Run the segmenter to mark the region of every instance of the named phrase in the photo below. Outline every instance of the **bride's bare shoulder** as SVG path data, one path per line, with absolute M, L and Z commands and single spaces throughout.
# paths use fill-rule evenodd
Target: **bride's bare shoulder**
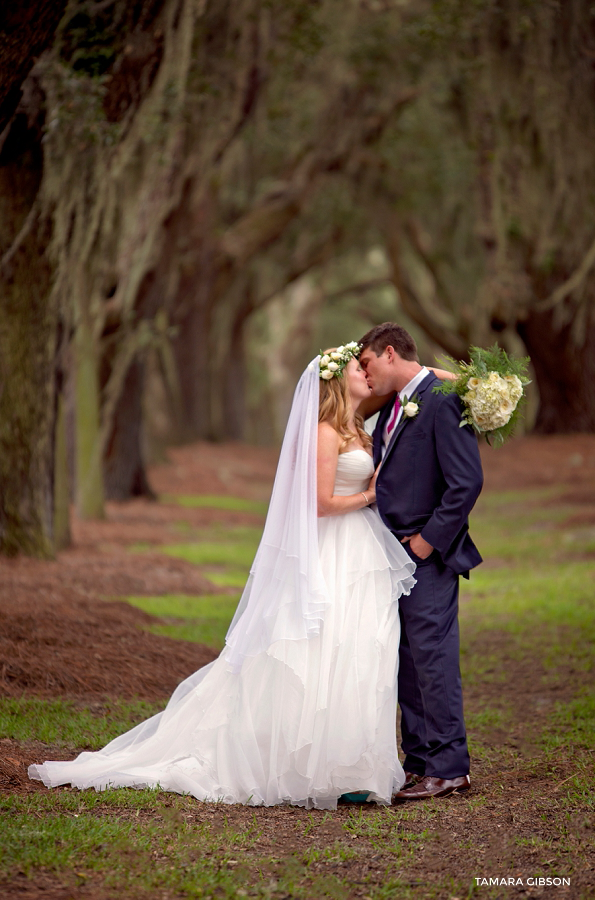
M 342 439 L 338 432 L 334 429 L 330 423 L 326 422 L 322 422 L 318 424 L 318 439 L 319 447 L 322 447 L 330 449 L 337 449 L 337 452 Z

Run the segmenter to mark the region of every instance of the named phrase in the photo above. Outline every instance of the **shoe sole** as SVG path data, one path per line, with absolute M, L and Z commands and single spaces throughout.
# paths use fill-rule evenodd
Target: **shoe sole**
M 419 801 L 431 799 L 435 797 L 444 797 L 449 796 L 455 793 L 462 793 L 470 789 L 470 785 L 466 785 L 457 788 L 453 788 L 438 792 L 424 795 L 411 795 L 404 797 L 395 796 L 392 802 L 395 803 Z

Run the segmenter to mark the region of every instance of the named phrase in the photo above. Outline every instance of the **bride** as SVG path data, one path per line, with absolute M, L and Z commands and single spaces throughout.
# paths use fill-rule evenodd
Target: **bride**
M 96 752 L 83 752 L 72 762 L 53 761 L 29 767 L 29 775 L 50 787 L 68 783 L 80 788 L 147 787 L 190 794 L 200 800 L 257 805 L 289 804 L 333 810 L 342 794 L 356 792 L 385 805 L 405 781 L 396 746 L 396 695 L 399 637 L 398 598 L 413 587 L 415 565 L 370 506 L 376 499 L 370 441 L 357 410 L 371 394 L 357 359 L 360 346 L 353 342 L 312 360 L 298 383 L 286 431 L 263 535 L 247 584 L 218 659 L 187 678 L 176 689 L 163 712 L 142 723 Z

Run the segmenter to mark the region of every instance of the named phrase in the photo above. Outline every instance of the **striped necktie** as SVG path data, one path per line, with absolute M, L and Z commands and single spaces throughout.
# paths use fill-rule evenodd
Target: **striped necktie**
M 390 440 L 391 435 L 396 423 L 397 418 L 401 405 L 400 399 L 398 394 L 395 399 L 393 410 L 389 421 L 387 425 L 387 440 Z

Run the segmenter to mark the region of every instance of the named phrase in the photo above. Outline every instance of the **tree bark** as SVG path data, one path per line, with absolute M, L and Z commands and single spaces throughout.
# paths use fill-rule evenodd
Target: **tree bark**
M 71 539 L 69 509 L 70 511 L 70 486 L 67 445 L 65 398 L 61 392 L 57 398 L 57 408 L 55 438 L 54 519 L 53 520 L 54 544 L 55 550 L 60 550 L 70 545 Z
M 155 494 L 151 489 L 147 478 L 142 447 L 142 406 L 144 379 L 144 365 L 142 360 L 136 358 L 129 367 L 124 386 L 119 398 L 114 417 L 111 437 L 104 453 L 104 481 L 106 497 L 111 500 L 123 501 L 135 496 L 145 496 L 155 500 Z
M 51 270 L 39 259 L 47 236 L 39 223 L 13 259 L 11 276 L 0 295 L 0 526 L 0 553 L 10 556 L 22 552 L 32 556 L 49 557 L 53 554 L 53 517 L 55 398 L 55 358 L 57 317 L 53 304 L 48 301 Z M 34 284 L 31 278 L 32 271 L 35 275 Z
M 100 439 L 100 392 L 98 372 L 97 343 L 94 337 L 91 325 L 83 310 L 76 328 L 74 343 L 75 348 L 76 462 L 76 502 L 78 515 L 83 519 L 104 518 L 104 489 L 102 473 L 102 451 Z
M 396 214 L 391 210 L 385 208 L 383 217 L 384 221 L 385 244 L 390 264 L 391 279 L 398 293 L 403 310 L 431 339 L 453 357 L 459 359 L 468 358 L 468 342 L 464 336 L 464 328 L 454 315 L 433 298 L 425 298 L 415 288 L 404 264 L 402 244 L 402 226 Z
M 531 357 L 539 391 L 540 399 L 534 431 L 543 434 L 585 432 L 595 432 L 595 324 L 588 325 L 579 341 L 572 335 L 572 322 L 559 326 L 554 310 L 540 312 L 531 311 L 525 321 L 518 323 L 517 329 Z
M 225 354 L 218 376 L 223 385 L 219 389 L 219 395 L 222 401 L 222 408 L 219 418 L 219 435 L 222 440 L 232 440 L 241 441 L 246 439 L 247 414 L 246 391 L 248 381 L 245 336 L 246 325 L 256 306 L 256 299 L 254 293 L 254 286 L 251 279 L 247 279 L 243 286 L 240 302 L 233 315 Z
M 592 9 L 582 0 L 569 0 L 560 4 L 520 5 L 512 0 L 478 7 L 467 54 L 479 64 L 472 69 L 468 65 L 460 83 L 470 141 L 477 154 L 478 231 L 484 243 L 485 276 L 478 292 L 478 305 L 495 330 L 512 329 L 520 335 L 533 362 L 540 398 L 535 430 L 542 433 L 592 431 L 595 427 L 595 285 L 592 270 L 595 257 L 595 206 L 593 202 L 595 125 Z
M 193 198 L 193 190 L 190 185 L 176 215 L 175 227 L 180 237 L 185 231 L 188 248 L 182 260 L 181 273 L 173 306 L 172 320 L 177 332 L 173 342 L 173 348 L 177 364 L 183 420 L 180 434 L 181 440 L 211 439 L 215 437 L 211 412 L 211 346 L 211 329 L 213 308 L 220 298 L 216 283 L 220 273 L 220 252 L 215 236 L 217 199 L 212 188 L 207 189 L 199 199 Z
M 0 195 L 2 199 L 0 225 L 0 368 L 0 554 L 14 555 L 20 552 L 35 556 L 47 557 L 53 554 L 54 438 L 56 403 L 56 379 L 55 375 L 58 319 L 56 306 L 49 296 L 53 272 L 45 253 L 49 232 L 47 220 L 40 217 L 34 205 L 41 178 L 42 163 L 39 145 L 43 123 L 41 105 L 33 105 L 28 116 L 19 111 L 6 133 L 0 154 Z

